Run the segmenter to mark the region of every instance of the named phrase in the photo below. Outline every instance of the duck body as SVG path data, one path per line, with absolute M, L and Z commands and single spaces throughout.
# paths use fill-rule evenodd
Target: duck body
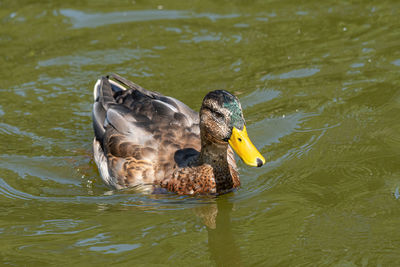
M 118 75 L 113 74 L 98 80 L 94 87 L 93 124 L 95 136 L 93 143 L 94 158 L 102 178 L 107 185 L 115 189 L 120 189 L 142 185 L 150 185 L 156 187 L 160 187 L 179 194 L 217 194 L 226 192 L 240 186 L 240 182 L 233 152 L 225 135 L 232 135 L 228 126 L 222 127 L 225 123 L 223 111 L 218 111 L 218 118 L 212 114 L 213 107 L 202 108 L 200 115 L 178 100 L 163 95 L 157 92 L 149 91 Z M 211 105 L 218 106 L 212 98 Z

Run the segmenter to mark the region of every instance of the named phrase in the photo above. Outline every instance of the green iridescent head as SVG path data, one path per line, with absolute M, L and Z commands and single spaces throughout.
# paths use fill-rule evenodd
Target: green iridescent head
M 233 95 L 225 91 L 222 92 L 225 92 L 223 106 L 231 112 L 231 126 L 239 129 L 242 130 L 245 123 L 240 103 L 238 99 Z
M 228 92 L 224 90 L 217 90 L 209 93 L 205 96 L 200 112 L 200 128 L 207 128 L 207 132 L 209 132 L 218 139 L 227 140 L 231 137 L 233 127 L 242 130 L 245 125 L 245 122 L 239 100 L 235 96 Z
M 223 90 L 218 90 L 211 92 L 205 96 L 200 112 L 200 128 L 202 143 L 202 151 L 204 142 L 216 144 L 222 146 L 227 146 L 227 142 L 247 165 L 260 167 L 265 163 L 265 159 L 251 142 L 248 136 L 242 111 L 239 100 L 235 96 L 228 92 Z

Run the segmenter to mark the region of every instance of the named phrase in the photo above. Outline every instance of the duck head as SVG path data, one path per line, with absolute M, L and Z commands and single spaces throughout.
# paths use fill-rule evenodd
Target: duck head
M 228 143 L 245 163 L 250 166 L 262 167 L 261 166 L 266 163 L 264 158 L 252 143 L 248 136 L 240 102 L 235 96 L 228 92 L 223 90 L 218 90 L 208 93 L 204 98 L 200 112 L 200 128 L 202 143 L 210 143 L 215 146 L 226 147 Z

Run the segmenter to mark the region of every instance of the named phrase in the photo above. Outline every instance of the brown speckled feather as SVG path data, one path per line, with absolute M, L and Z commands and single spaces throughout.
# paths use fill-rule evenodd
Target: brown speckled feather
M 115 74 L 108 77 L 104 77 L 97 82 L 94 89 L 93 122 L 95 137 L 93 144 L 95 160 L 101 175 L 106 184 L 114 188 L 119 189 L 144 184 L 157 185 L 166 188 L 170 191 L 185 194 L 220 193 L 225 192 L 240 185 L 239 179 L 232 149 L 226 143 L 215 150 L 215 154 L 222 154 L 224 158 L 221 162 L 209 163 L 199 161 L 201 148 L 199 120 L 199 115 L 181 102 L 173 98 L 164 96 L 159 93 L 149 91 Z

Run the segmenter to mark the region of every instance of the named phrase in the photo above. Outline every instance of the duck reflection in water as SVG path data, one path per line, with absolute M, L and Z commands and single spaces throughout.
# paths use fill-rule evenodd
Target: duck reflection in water
M 217 266 L 242 266 L 240 251 L 237 245 L 232 231 L 231 220 L 231 213 L 234 208 L 234 204 L 227 198 L 223 197 L 217 199 L 215 203 L 209 204 L 195 209 L 196 215 L 202 218 L 203 222 L 207 227 L 208 235 L 208 243 L 211 259 L 215 262 Z

